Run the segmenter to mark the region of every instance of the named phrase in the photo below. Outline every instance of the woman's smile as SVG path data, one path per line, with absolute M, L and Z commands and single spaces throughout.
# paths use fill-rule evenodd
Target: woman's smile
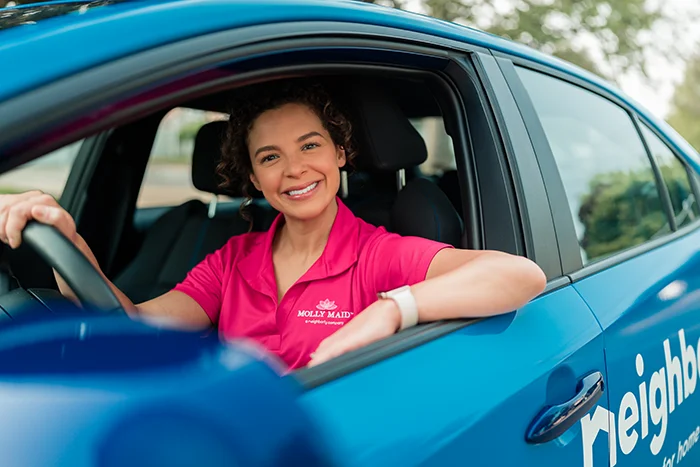
M 284 192 L 283 193 L 288 199 L 293 200 L 299 200 L 306 199 L 314 195 L 321 181 L 317 181 L 309 184 L 304 185 L 296 186 L 291 189 Z

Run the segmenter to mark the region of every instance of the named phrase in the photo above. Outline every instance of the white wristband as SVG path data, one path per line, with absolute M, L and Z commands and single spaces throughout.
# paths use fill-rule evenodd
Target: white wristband
M 379 298 L 384 299 L 391 299 L 396 303 L 401 315 L 401 323 L 399 331 L 414 326 L 418 323 L 418 308 L 415 299 L 409 286 L 404 286 L 388 292 L 379 293 Z

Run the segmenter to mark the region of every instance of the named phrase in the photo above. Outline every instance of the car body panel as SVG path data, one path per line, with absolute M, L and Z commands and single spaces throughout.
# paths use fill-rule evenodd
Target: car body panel
M 515 313 L 475 323 L 442 338 L 306 392 L 302 397 L 302 403 L 327 435 L 341 465 L 383 466 L 387 465 L 539 465 L 554 461 L 559 465 L 581 465 L 582 454 L 581 430 L 575 425 L 558 440 L 539 445 L 526 445 L 525 436 L 529 424 L 545 405 L 566 400 L 574 396 L 576 381 L 592 371 L 604 369 L 603 343 L 600 327 L 591 312 L 574 289 L 569 286 L 542 296 Z M 594 453 L 599 463 L 607 457 L 606 445 L 599 442 Z
M 700 254 L 700 232 L 693 231 L 662 246 L 575 282 L 574 286 L 591 307 L 604 328 L 608 374 L 608 396 L 613 418 L 617 423 L 613 439 L 617 440 L 611 464 L 622 467 L 644 465 L 661 465 L 674 456 L 674 463 L 682 460 L 689 465 L 700 464 L 700 449 L 690 450 L 680 459 L 679 446 L 699 433 L 700 396 L 694 394 L 697 384 L 700 337 Z M 624 431 L 621 423 L 622 417 L 631 421 L 624 423 Z M 675 392 L 671 397 L 671 383 Z
M 92 9 L 79 16 L 69 15 L 50 19 L 36 24 L 0 31 L 0 54 L 2 62 L 11 64 L 19 72 L 0 92 L 0 100 L 61 76 L 69 75 L 104 62 L 173 42 L 220 31 L 262 24 L 307 21 L 373 24 L 429 34 L 435 34 L 460 40 L 469 37 L 472 41 L 491 44 L 505 41 L 474 30 L 429 18 L 355 1 L 305 0 L 297 3 L 278 0 L 247 1 L 213 0 L 201 1 L 180 0 L 167 2 L 153 1 L 119 3 Z M 62 54 L 61 58 L 56 57 L 55 50 L 72 50 L 80 46 L 80 54 Z M 124 34 L 124 31 L 139 31 L 139 34 Z

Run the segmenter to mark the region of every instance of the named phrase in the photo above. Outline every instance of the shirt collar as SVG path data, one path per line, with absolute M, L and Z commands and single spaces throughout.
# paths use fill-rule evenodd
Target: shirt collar
M 337 197 L 338 210 L 329 234 L 327 243 L 321 256 L 296 283 L 306 282 L 331 277 L 343 273 L 357 262 L 358 256 L 359 220 Z M 277 230 L 284 218 L 280 212 L 267 232 L 258 239 L 249 251 L 238 263 L 237 267 L 243 277 L 253 289 L 270 296 L 277 298 L 276 283 L 272 258 L 272 248 Z

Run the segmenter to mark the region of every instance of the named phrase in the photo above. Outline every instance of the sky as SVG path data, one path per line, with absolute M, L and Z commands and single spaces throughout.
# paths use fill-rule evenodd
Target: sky
M 685 67 L 683 60 L 672 60 L 647 50 L 646 54 L 650 65 L 649 69 L 650 81 L 637 74 L 632 73 L 618 77 L 618 86 L 625 93 L 656 115 L 662 118 L 667 117 L 675 86 L 682 81 Z M 688 18 L 692 13 L 700 15 L 700 0 L 647 0 L 651 3 L 661 2 L 667 14 L 675 18 Z M 700 41 L 700 28 L 690 26 L 684 30 L 683 36 L 677 45 L 686 51 L 700 50 L 697 45 Z M 661 27 L 657 27 L 647 38 L 652 41 L 666 43 L 673 40 L 671 32 Z M 422 0 L 407 0 L 407 9 L 418 12 L 424 12 L 422 5 Z M 493 0 L 497 7 L 500 3 L 506 9 L 513 0 Z
M 655 84 L 650 85 L 644 83 L 640 76 L 632 75 L 626 76 L 620 80 L 620 86 L 622 90 L 660 117 L 666 117 L 670 107 L 670 103 L 675 86 L 682 82 L 685 68 L 684 61 L 670 61 L 664 57 L 656 54 L 649 54 L 650 66 L 649 73 Z M 686 18 L 694 14 L 700 13 L 700 0 L 666 0 L 664 6 L 674 17 Z M 700 30 L 696 27 L 685 28 L 680 47 L 684 50 L 692 52 L 699 49 L 697 45 L 700 41 Z M 654 38 L 660 40 L 668 40 L 672 36 L 669 32 L 659 28 L 654 34 Z

